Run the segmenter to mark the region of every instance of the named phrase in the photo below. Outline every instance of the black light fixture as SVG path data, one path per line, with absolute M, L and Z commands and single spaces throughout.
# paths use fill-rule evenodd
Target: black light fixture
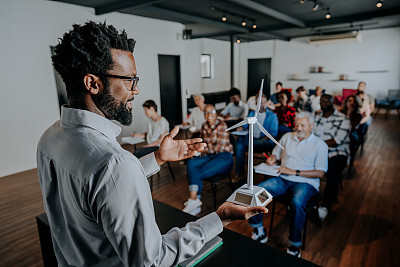
M 221 19 L 223 19 L 221 20 L 225 22 L 227 19 L 226 15 L 224 13 Z
M 244 18 L 243 17 L 241 24 L 243 27 L 246 26 L 246 22 Z
M 312 10 L 314 11 L 318 11 L 317 10 L 319 6 L 318 2 L 316 2 Z
M 300 4 L 303 4 L 304 2 L 304 0 L 300 0 Z
M 330 11 L 328 9 L 328 11 L 325 17 L 327 18 L 325 19 L 330 19 L 331 17 Z
M 239 38 L 236 40 L 237 45 L 238 44 L 240 44 L 240 42 L 241 42 Z
M 384 0 L 379 0 L 376 5 L 378 8 L 382 7 L 383 3 L 381 2 Z
M 255 29 L 257 28 L 256 22 L 254 20 L 253 23 L 252 28 Z

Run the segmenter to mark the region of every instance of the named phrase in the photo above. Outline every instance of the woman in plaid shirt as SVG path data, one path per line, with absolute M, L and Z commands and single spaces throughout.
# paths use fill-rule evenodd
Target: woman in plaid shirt
M 225 131 L 228 128 L 224 121 L 218 120 L 216 111 L 213 105 L 207 105 L 204 113 L 206 121 L 202 126 L 201 133 L 203 140 L 207 145 L 199 157 L 195 157 L 189 160 L 187 166 L 187 170 L 189 181 L 189 188 L 190 196 L 187 202 L 185 202 L 183 211 L 195 215 L 200 214 L 202 202 L 200 201 L 202 189 L 203 179 L 216 175 L 230 172 L 233 166 L 233 147 L 230 143 L 229 138 L 229 133 Z

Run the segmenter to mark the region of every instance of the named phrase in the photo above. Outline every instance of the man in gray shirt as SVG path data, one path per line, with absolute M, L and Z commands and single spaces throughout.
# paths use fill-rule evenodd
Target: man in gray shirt
M 73 30 L 65 34 L 55 49 L 55 54 L 52 58 L 55 69 L 59 72 L 66 85 L 68 97 L 68 106 L 63 106 L 60 120 L 56 122 L 44 133 L 39 142 L 37 152 L 37 164 L 44 205 L 50 225 L 55 253 L 60 266 L 168 266 L 175 265 L 196 253 L 209 240 L 221 232 L 224 226 L 236 219 L 246 219 L 255 214 L 268 212 L 264 207 L 247 208 L 229 203 L 224 203 L 218 210 L 194 222 L 189 223 L 182 229 L 174 228 L 162 236 L 156 224 L 150 191 L 146 178 L 159 170 L 159 166 L 167 161 L 184 159 L 193 155 L 206 146 L 200 139 L 182 140 L 173 140 L 178 131 L 177 127 L 166 136 L 157 151 L 139 159 L 121 148 L 115 139 L 122 129 L 109 120 L 116 120 L 127 126 L 132 122 L 132 101 L 138 92 L 138 80 L 133 53 L 135 41 L 127 38 L 125 31 L 120 33 L 112 26 L 90 21 L 83 25 L 73 25 Z

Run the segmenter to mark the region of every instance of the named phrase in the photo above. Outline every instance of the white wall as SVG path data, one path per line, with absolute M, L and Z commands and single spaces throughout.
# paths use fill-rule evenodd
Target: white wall
M 295 90 L 298 86 L 302 85 L 309 89 L 321 85 L 330 93 L 337 94 L 344 88 L 352 88 L 356 89 L 359 81 L 365 81 L 367 85 L 367 92 L 376 97 L 386 96 L 388 89 L 400 89 L 400 28 L 391 28 L 387 29 L 362 31 L 362 42 L 351 42 L 327 44 L 317 46 L 306 43 L 304 39 L 293 40 L 289 42 L 279 41 L 264 41 L 240 44 L 240 56 L 242 64 L 238 66 L 240 70 L 240 87 L 245 94 L 247 87 L 247 58 L 272 57 L 271 90 L 275 90 L 274 83 L 281 81 L 285 88 L 291 88 Z M 323 66 L 325 72 L 333 72 L 330 74 L 315 74 L 309 73 L 312 66 Z M 353 79 L 358 81 L 338 82 L 332 80 L 338 80 L 340 74 L 347 74 L 349 79 Z M 294 73 L 307 81 L 288 81 Z M 359 71 L 370 71 L 372 70 L 389 70 L 385 73 L 359 73 Z
M 128 36 L 133 37 L 137 42 L 134 54 L 140 82 L 140 94 L 135 98 L 133 111 L 134 115 L 134 126 L 128 127 L 123 127 L 122 135 L 129 135 L 133 130 L 144 131 L 146 119 L 143 111 L 142 104 L 146 99 L 153 99 L 160 104 L 158 65 L 158 54 L 181 55 L 181 64 L 182 88 L 185 87 L 187 70 L 183 56 L 185 42 L 177 36 L 183 31 L 181 24 L 139 17 L 117 13 L 113 13 L 102 16 L 95 16 L 93 9 L 55 2 L 40 0 L 0 0 L 0 7 L 0 71 L 1 79 L 0 118 L 1 129 L 0 134 L 0 177 L 36 167 L 36 145 L 42 133 L 59 118 L 58 102 L 56 92 L 55 81 L 50 56 L 50 45 L 57 45 L 57 39 L 72 28 L 73 23 L 83 23 L 89 20 L 102 21 L 106 19 L 107 23 L 112 24 L 118 29 L 126 29 Z

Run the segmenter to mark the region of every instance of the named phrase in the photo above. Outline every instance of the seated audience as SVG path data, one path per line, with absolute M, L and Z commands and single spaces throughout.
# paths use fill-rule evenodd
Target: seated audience
M 257 94 L 253 96 L 251 96 L 249 97 L 247 102 L 246 105 L 248 106 L 249 112 L 251 111 L 255 111 L 257 108 L 257 102 L 258 96 L 260 92 L 260 90 L 258 90 Z M 263 96 L 264 98 L 264 95 Z
M 249 135 L 239 137 L 236 143 L 235 176 L 233 179 L 234 183 L 238 181 L 244 177 L 245 168 L 245 154 L 247 150 L 249 141 Z M 278 133 L 278 120 L 277 115 L 270 110 L 266 106 L 267 102 L 265 96 L 262 99 L 262 104 L 259 112 L 257 115 L 257 119 L 270 134 L 275 137 Z M 256 124 L 253 128 L 253 147 L 255 152 L 265 152 L 273 150 L 274 145 L 273 141 L 263 134 L 260 129 Z M 255 115 L 255 111 L 251 111 L 249 114 L 249 117 L 253 117 Z M 249 129 L 247 124 L 242 127 L 242 129 Z
M 199 157 L 194 157 L 187 162 L 187 170 L 189 182 L 189 198 L 185 205 L 183 211 L 195 215 L 201 212 L 201 195 L 203 182 L 202 180 L 216 175 L 230 172 L 233 166 L 233 148 L 229 140 L 229 133 L 225 131 L 227 127 L 225 123 L 217 118 L 217 114 L 214 106 L 209 104 L 205 109 L 205 115 L 206 121 L 203 125 L 201 131 L 201 136 L 207 145 Z
M 368 129 L 369 125 L 371 125 L 372 121 L 372 119 L 371 114 L 375 107 L 375 99 L 371 96 L 369 94 L 365 93 L 365 89 L 366 85 L 365 82 L 360 82 L 358 87 L 358 91 L 356 94 L 358 100 L 361 105 L 361 109 L 360 111 L 363 117 L 360 123 L 359 130 L 360 143 L 364 143 L 364 138 Z
M 194 125 L 197 131 L 201 130 L 202 125 L 205 121 L 204 112 L 206 106 L 204 96 L 200 94 L 199 95 L 195 95 L 193 98 L 196 105 L 193 109 L 187 121 L 184 122 L 183 125 Z
M 221 112 L 222 116 L 226 119 L 228 125 L 230 126 L 236 123 L 241 119 L 245 118 L 247 116 L 248 112 L 248 108 L 246 104 L 241 100 L 241 94 L 239 89 L 235 88 L 231 88 L 229 92 L 230 99 L 231 101 Z
M 327 180 L 322 203 L 318 210 L 319 216 L 321 220 L 325 219 L 332 205 L 336 200 L 339 188 L 341 176 L 344 169 L 346 167 L 349 154 L 349 135 L 351 127 L 350 124 L 350 120 L 346 118 L 346 116 L 334 108 L 333 103 L 333 97 L 330 95 L 322 95 L 320 102 L 322 113 L 316 115 L 314 120 L 315 124 L 314 130 L 314 134 L 326 142 L 329 148 L 329 155 L 328 163 Z
M 156 103 L 152 100 L 148 100 L 143 103 L 143 107 L 146 115 L 149 119 L 147 126 L 147 131 L 144 133 L 133 133 L 132 135 L 133 137 L 144 138 L 146 139 L 147 143 L 146 145 L 136 150 L 134 154 L 138 159 L 152 152 L 156 151 L 164 138 L 168 134 L 169 130 L 169 124 L 167 120 L 163 117 L 157 113 L 157 107 Z
M 304 111 L 307 112 L 311 112 L 311 101 L 308 96 L 307 94 L 307 90 L 303 87 L 305 86 L 301 86 L 296 89 L 297 97 L 296 101 L 295 101 L 293 106 L 296 110 L 296 112 L 300 112 Z
M 280 103 L 278 99 L 278 95 L 281 91 L 283 87 L 282 88 L 282 84 L 281 82 L 277 82 L 275 88 L 276 88 L 276 92 L 272 95 L 270 97 L 269 101 L 273 103 L 268 103 L 268 106 L 271 106 L 271 104 L 276 107 L 281 105 L 280 104 Z
M 321 86 L 317 86 L 315 90 L 315 95 L 313 95 L 310 97 L 311 103 L 311 107 L 313 114 L 316 114 L 321 112 L 320 102 L 320 98 L 322 94 L 323 90 Z
M 283 91 L 278 94 L 278 98 L 279 102 L 281 105 L 275 108 L 274 111 L 277 114 L 279 126 L 278 127 L 278 136 L 282 136 L 284 134 L 288 132 L 291 132 L 293 127 L 294 127 L 294 119 L 296 115 L 296 110 L 292 107 L 288 106 L 288 101 L 290 92 L 286 91 Z
M 328 166 L 328 147 L 323 141 L 312 133 L 313 123 L 312 117 L 307 113 L 299 113 L 296 118 L 295 123 L 295 131 L 292 133 L 287 133 L 281 138 L 280 143 L 285 149 L 281 149 L 279 146 L 275 146 L 271 156 L 267 159 L 266 164 L 272 166 L 275 164 L 280 164 L 280 175 L 267 180 L 258 185 L 264 188 L 275 197 L 286 194 L 290 195 L 289 209 L 288 209 L 290 221 L 289 241 L 290 245 L 286 252 L 300 258 L 300 251 L 302 230 L 305 224 L 306 206 L 308 201 L 314 196 L 318 194 L 320 182 L 319 179 L 323 178 Z M 252 238 L 263 243 L 268 241 L 265 228 L 263 226 L 262 214 L 255 216 L 249 220 L 250 225 L 254 228 Z
M 360 113 L 360 105 L 355 95 L 349 95 L 345 100 L 342 107 L 338 110 L 342 113 L 347 117 L 350 121 L 351 128 L 349 136 L 350 140 L 349 146 L 350 152 L 350 160 L 353 160 L 356 152 L 360 144 L 360 135 L 358 130 L 360 129 L 359 127 L 362 116 Z

